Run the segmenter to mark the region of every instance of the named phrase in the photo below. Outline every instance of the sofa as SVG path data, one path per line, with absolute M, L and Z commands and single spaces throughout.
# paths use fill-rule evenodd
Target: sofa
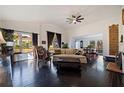
M 83 55 L 84 52 L 83 52 L 83 49 L 74 49 L 74 48 L 67 48 L 67 49 L 64 49 L 64 48 L 56 48 L 54 49 L 54 54 L 56 55 L 56 54 L 74 54 L 74 55 L 77 54 L 77 55 Z M 79 52 L 80 52 L 80 53 Z M 78 53 L 79 53 L 79 54 Z
M 58 48 L 54 50 L 53 61 L 53 63 L 56 67 L 58 69 L 62 67 L 77 67 L 79 70 L 82 64 L 86 64 L 87 63 L 87 59 L 84 55 L 83 57 L 83 50 L 68 48 L 70 49 L 58 49 Z

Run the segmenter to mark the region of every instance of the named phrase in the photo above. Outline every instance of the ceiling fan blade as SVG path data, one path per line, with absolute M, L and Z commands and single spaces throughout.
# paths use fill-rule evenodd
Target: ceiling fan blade
M 68 23 L 71 24 L 73 22 L 71 21 Z
M 79 18 L 76 20 L 84 20 L 84 18 Z
M 75 20 L 78 22 L 83 22 L 80 20 Z
M 72 18 L 65 18 L 69 20 Z
M 81 17 L 83 15 L 79 15 L 77 18 L 77 19 Z
M 69 22 L 71 21 L 67 21 L 65 22 Z
M 70 21 L 74 20 L 71 18 L 65 18 L 68 19 Z
M 72 15 L 72 18 L 76 18 L 76 16 Z
M 65 21 L 69 23 L 72 21 Z

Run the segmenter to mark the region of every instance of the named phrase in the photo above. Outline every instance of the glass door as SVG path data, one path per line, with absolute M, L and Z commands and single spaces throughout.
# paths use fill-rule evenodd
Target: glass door
M 22 45 L 22 52 L 27 53 L 32 52 L 32 34 L 28 34 L 30 33 L 26 34 L 28 33 L 22 33 L 21 42 L 22 40 L 21 44 L 22 42 L 21 47 Z

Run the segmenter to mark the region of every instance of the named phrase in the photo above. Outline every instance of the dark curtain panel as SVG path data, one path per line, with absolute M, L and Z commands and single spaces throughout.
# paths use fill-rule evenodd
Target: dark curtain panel
M 32 42 L 34 46 L 37 46 L 38 44 L 38 34 L 36 33 L 32 33 Z
M 54 33 L 52 32 L 47 31 L 47 38 L 48 44 L 48 48 L 49 50 L 49 46 L 52 45 L 53 37 L 54 37 Z
M 57 33 L 56 33 L 58 41 L 59 46 L 61 49 L 61 34 Z

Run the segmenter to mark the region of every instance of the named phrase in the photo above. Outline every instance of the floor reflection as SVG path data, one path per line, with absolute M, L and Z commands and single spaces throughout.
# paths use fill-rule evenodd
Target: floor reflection
M 81 70 L 72 68 L 62 68 L 57 71 L 53 64 L 50 66 L 49 62 L 45 64 L 41 62 L 39 66 L 38 66 L 36 61 L 32 60 L 25 61 L 19 62 L 14 65 L 13 83 L 13 86 L 20 87 L 20 86 L 38 87 L 55 87 L 59 86 L 61 87 L 65 87 L 69 86 L 69 87 L 73 86 L 88 87 L 99 87 L 116 86 L 124 86 L 123 80 L 123 76 L 121 74 L 122 78 L 122 84 L 117 85 L 117 83 L 112 81 L 116 81 L 117 79 L 115 80 L 111 79 L 111 76 L 109 72 L 105 69 L 107 62 L 104 62 L 102 56 L 99 56 L 98 59 L 91 62 L 87 64 L 83 65 L 82 66 Z
M 104 65 L 105 65 L 103 61 L 103 56 L 99 56 L 96 61 L 94 65 L 92 66 L 93 68 L 98 70 L 99 71 L 103 72 L 105 70 Z
M 11 72 L 10 68 L 11 70 L 10 65 L 9 61 L 10 63 L 10 58 L 8 57 L 6 58 L 0 58 L 0 87 L 11 87 L 12 85 Z

